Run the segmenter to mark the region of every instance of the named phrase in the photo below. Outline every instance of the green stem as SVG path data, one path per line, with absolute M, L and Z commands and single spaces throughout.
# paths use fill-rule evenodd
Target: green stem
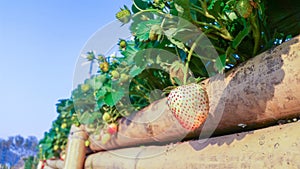
M 191 57 L 197 45 L 200 40 L 201 38 L 202 40 L 202 35 L 204 35 L 204 33 L 203 33 L 200 35 L 199 36 L 192 45 L 188 54 L 186 63 L 185 67 L 184 76 L 184 80 L 183 85 L 186 85 L 188 72 L 189 72 L 189 63 L 191 59 Z
M 157 12 L 161 14 L 166 14 L 164 13 L 160 10 L 154 9 L 146 9 L 144 10 L 139 7 L 134 1 L 132 1 L 134 6 L 140 11 L 135 14 L 137 15 L 141 13 L 148 12 Z
M 140 11 L 144 11 L 142 9 L 138 7 L 134 0 L 132 1 L 134 6 Z
M 260 34 L 261 34 L 258 21 L 256 20 L 258 20 L 257 15 L 257 13 L 254 14 L 252 13 L 249 19 L 250 19 L 251 26 L 252 30 L 252 34 L 254 41 L 253 57 L 256 54 L 259 48 Z
M 205 22 L 195 21 L 196 23 L 202 26 L 207 26 L 212 28 L 218 31 L 222 31 L 220 30 L 222 29 L 212 24 L 207 23 Z
M 223 24 L 222 20 L 216 18 L 208 13 L 207 10 L 203 9 L 206 11 L 201 11 L 201 9 L 196 7 L 196 6 L 190 8 L 202 14 L 206 17 L 214 20 L 220 24 L 221 28 L 211 24 L 203 22 L 200 22 L 196 20 L 193 20 L 194 23 L 204 26 L 208 26 L 218 31 L 219 31 L 219 33 L 215 33 L 218 35 L 227 40 L 231 40 L 230 41 L 233 39 L 229 32 L 226 28 L 227 27 Z M 203 6 L 202 4 L 202 8 L 206 7 L 206 4 L 204 4 Z
M 195 5 L 191 5 L 190 9 L 195 10 L 197 12 L 198 12 L 206 17 L 211 19 L 216 20 L 216 18 L 212 15 L 211 15 L 205 10 L 206 11 L 202 11 L 202 9 Z

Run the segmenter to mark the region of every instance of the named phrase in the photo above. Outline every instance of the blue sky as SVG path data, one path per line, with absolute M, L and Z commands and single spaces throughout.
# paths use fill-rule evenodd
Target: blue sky
M 0 84 L 0 137 L 5 138 L 19 134 L 25 137 L 32 135 L 42 138 L 44 132 L 48 130 L 51 126 L 52 121 L 56 119 L 57 114 L 55 108 L 58 99 L 70 97 L 73 84 L 73 76 L 76 63 L 81 51 L 89 38 L 99 29 L 110 22 L 115 20 L 115 13 L 126 3 L 129 7 L 132 0 L 91 0 L 87 1 L 55 0 L 46 0 L 42 1 L 32 0 L 21 1 L 11 0 L 2 0 L 0 8 Z

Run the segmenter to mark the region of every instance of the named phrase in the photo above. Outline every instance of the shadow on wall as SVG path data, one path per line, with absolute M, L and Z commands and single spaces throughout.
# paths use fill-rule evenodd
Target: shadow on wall
M 210 141 L 210 139 L 201 142 L 191 142 L 191 146 L 198 151 L 210 144 L 214 144 L 221 145 L 225 144 L 229 145 L 235 140 L 241 140 L 248 134 L 253 133 L 252 130 L 276 124 L 279 119 L 275 119 L 272 117 L 272 113 L 265 113 L 271 111 L 267 109 L 267 103 L 274 98 L 275 86 L 279 84 L 283 81 L 286 72 L 282 68 L 284 61 L 282 56 L 290 52 L 290 48 L 279 46 L 272 50 L 271 50 L 253 58 L 237 68 L 226 74 L 227 85 L 222 93 L 214 112 L 211 112 L 209 117 L 206 122 L 207 123 L 213 122 L 216 116 L 222 116 L 217 128 L 213 132 L 213 136 L 219 136 L 234 133 L 245 132 L 239 134 L 235 137 L 229 137 L 232 139 L 214 139 L 214 141 Z M 197 132 L 202 134 L 206 132 L 211 132 L 208 123 L 208 128 L 206 125 Z M 292 42 L 287 42 L 289 45 L 297 43 L 299 39 L 293 39 Z M 211 78 L 212 80 L 208 83 L 217 83 L 218 78 Z M 218 110 L 224 110 L 222 115 Z M 246 131 L 251 131 L 246 133 Z

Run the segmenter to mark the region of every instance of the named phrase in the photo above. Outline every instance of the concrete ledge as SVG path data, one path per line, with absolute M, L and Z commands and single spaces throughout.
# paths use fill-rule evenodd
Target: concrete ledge
M 300 168 L 300 122 L 291 123 L 270 127 L 258 130 L 223 136 L 211 138 L 207 140 L 203 140 L 191 141 L 163 146 L 152 146 L 129 148 L 100 152 L 88 156 L 85 163 L 85 168 L 91 168 L 95 169 L 106 168 L 150 168 L 155 169 L 170 168 L 179 169 L 186 168 L 190 169 L 195 168 L 253 168 Z

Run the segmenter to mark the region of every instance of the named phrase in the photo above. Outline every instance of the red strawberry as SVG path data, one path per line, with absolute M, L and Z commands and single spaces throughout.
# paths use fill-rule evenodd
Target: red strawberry
M 198 128 L 203 124 L 206 119 L 208 115 L 209 110 L 209 106 L 208 97 L 206 92 L 201 85 L 193 83 L 192 84 L 180 86 L 171 91 L 168 97 L 168 104 L 171 111 L 175 117 L 183 127 L 189 130 L 194 130 Z

